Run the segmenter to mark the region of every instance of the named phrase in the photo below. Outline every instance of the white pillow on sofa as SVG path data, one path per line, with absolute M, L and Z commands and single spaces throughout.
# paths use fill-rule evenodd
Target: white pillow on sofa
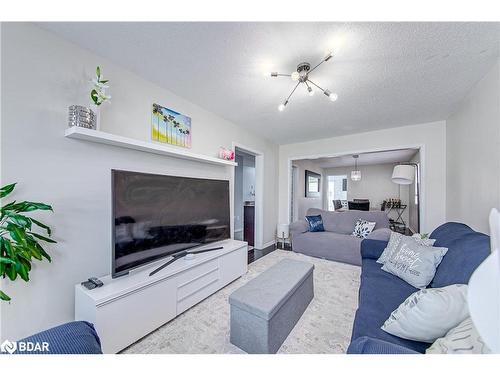
M 366 220 L 360 219 L 358 219 L 355 225 L 355 227 L 352 233 L 352 236 L 363 239 L 367 237 L 373 230 L 376 225 L 376 222 L 370 222 Z
M 398 308 L 391 313 L 390 317 L 386 320 L 381 329 L 390 334 L 406 339 L 431 343 L 440 338 L 467 318 L 469 314 L 467 303 L 467 285 L 463 284 L 455 284 L 440 288 L 431 288 L 418 291 L 409 296 Z
M 403 235 L 397 232 L 391 231 L 389 242 L 381 255 L 376 262 L 382 264 L 384 264 L 390 255 L 396 250 L 399 245 L 400 242 L 403 237 Z
M 389 242 L 381 255 L 376 262 L 380 264 L 384 264 L 388 258 L 397 248 L 402 238 L 406 236 L 397 232 L 391 231 Z M 428 246 L 433 246 L 436 240 L 428 238 L 426 235 L 418 234 L 420 233 L 416 233 L 411 236 L 418 244 Z
M 484 342 L 477 331 L 470 317 L 468 318 L 452 329 L 443 337 L 436 340 L 431 347 L 426 350 L 426 354 L 489 354 L 491 351 Z
M 413 238 L 404 236 L 400 241 L 396 250 L 389 255 L 381 269 L 398 277 L 415 287 L 421 289 L 427 287 L 433 279 L 437 269 L 448 249 L 443 247 L 436 247 L 421 245 L 416 242 Z

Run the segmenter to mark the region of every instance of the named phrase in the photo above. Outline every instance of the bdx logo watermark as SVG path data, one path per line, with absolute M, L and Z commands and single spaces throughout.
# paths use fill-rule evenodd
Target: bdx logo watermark
M 8 353 L 12 354 L 16 352 L 21 353 L 21 352 L 25 353 L 42 352 L 49 352 L 49 342 L 30 342 L 22 341 L 16 342 L 5 340 L 0 346 L 0 351 L 3 353 Z

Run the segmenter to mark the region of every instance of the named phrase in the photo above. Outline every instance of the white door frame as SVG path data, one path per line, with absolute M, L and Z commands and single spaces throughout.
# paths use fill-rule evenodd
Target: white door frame
M 427 212 L 426 189 L 426 159 L 425 144 L 411 144 L 409 145 L 399 145 L 391 147 L 385 147 L 361 149 L 348 150 L 336 153 L 330 153 L 294 156 L 288 157 L 287 162 L 287 219 L 289 218 L 291 209 L 290 205 L 291 183 L 291 168 L 293 161 L 305 159 L 315 159 L 329 157 L 336 157 L 346 155 L 367 153 L 372 152 L 389 151 L 399 149 L 408 149 L 413 148 L 419 150 L 420 162 L 420 198 L 419 200 L 420 228 L 426 228 L 426 223 L 425 212 Z
M 255 226 L 255 233 L 254 244 L 256 249 L 264 249 L 263 236 L 263 207 L 264 185 L 264 153 L 237 142 L 232 142 L 232 150 L 234 151 L 238 148 L 244 152 L 253 155 L 255 158 Z M 234 176 L 235 175 L 234 168 L 231 169 L 231 180 L 233 181 L 232 188 L 232 206 L 234 206 Z M 234 207 L 231 213 L 232 220 L 231 233 L 231 237 L 234 238 Z

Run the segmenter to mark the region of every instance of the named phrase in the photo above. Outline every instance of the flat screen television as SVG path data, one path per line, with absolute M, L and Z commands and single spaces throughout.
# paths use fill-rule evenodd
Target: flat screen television
M 230 212 L 229 181 L 160 175 L 118 170 L 112 170 L 112 208 L 114 221 L 112 238 L 113 242 L 112 273 L 113 278 L 126 274 L 132 269 L 183 250 L 230 238 Z

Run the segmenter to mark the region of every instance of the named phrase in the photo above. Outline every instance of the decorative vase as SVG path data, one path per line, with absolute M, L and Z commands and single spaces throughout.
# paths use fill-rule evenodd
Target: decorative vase
M 100 110 L 100 106 L 94 105 L 92 107 L 92 111 L 94 112 L 95 118 L 95 130 L 99 131 L 100 129 L 100 119 L 101 115 Z
M 73 127 L 71 126 L 76 126 L 91 129 L 95 129 L 95 115 L 93 110 L 89 108 L 83 106 L 77 105 L 73 105 L 68 108 L 68 126 Z

